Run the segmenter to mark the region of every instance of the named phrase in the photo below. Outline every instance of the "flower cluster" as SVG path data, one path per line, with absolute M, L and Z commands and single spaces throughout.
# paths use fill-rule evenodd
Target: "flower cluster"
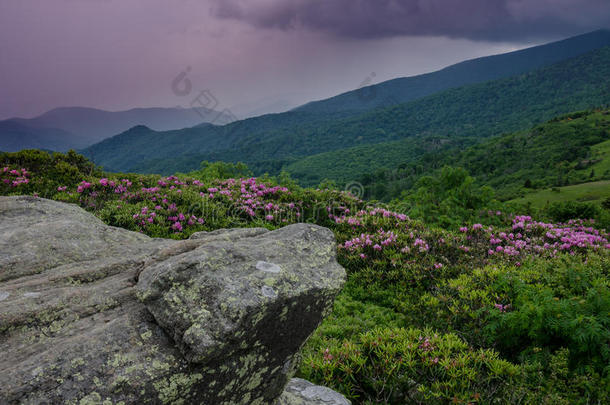
M 470 228 L 464 227 L 459 230 L 467 234 L 467 241 L 473 244 L 480 242 L 487 245 L 487 252 L 488 256 L 501 255 L 507 257 L 518 257 L 526 255 L 554 256 L 561 252 L 573 254 L 590 249 L 610 248 L 607 235 L 602 233 L 582 220 L 572 220 L 565 224 L 555 224 L 536 221 L 529 216 L 515 216 L 509 229 L 496 229 L 492 226 L 485 229 L 481 224 L 475 224 Z
M 117 200 L 123 203 L 114 207 L 128 207 L 138 205 L 139 212 L 131 212 L 132 224 L 141 231 L 150 230 L 152 225 L 166 227 L 167 231 L 174 234 L 179 234 L 188 230 L 205 230 L 201 227 L 209 223 L 209 228 L 214 229 L 214 225 L 209 220 L 209 216 L 225 218 L 227 226 L 255 221 L 262 221 L 274 226 L 302 221 L 304 207 L 303 201 L 294 199 L 290 190 L 282 186 L 271 186 L 255 178 L 243 179 L 231 179 L 204 184 L 201 180 L 180 178 L 175 175 L 151 181 L 150 177 L 133 180 L 104 178 L 94 181 L 81 181 L 76 190 L 79 202 L 84 207 L 98 210 Z M 57 190 L 72 195 L 66 186 L 61 186 Z
M 132 218 L 143 228 L 156 223 L 164 224 L 163 223 L 169 222 L 171 230 L 177 233 L 182 232 L 184 228 L 198 224 L 202 226 L 205 222 L 205 218 L 199 218 L 194 215 L 187 216 L 183 213 L 171 214 L 177 212 L 176 204 L 171 204 L 166 207 L 157 204 L 153 209 L 146 206 L 142 207 L 139 213 L 134 214 Z
M 339 249 L 346 254 L 364 260 L 370 260 L 388 254 L 394 267 L 403 263 L 426 259 L 426 268 L 439 270 L 455 261 L 456 255 L 494 260 L 498 259 L 522 262 L 525 256 L 554 256 L 561 252 L 574 254 L 591 249 L 609 249 L 608 236 L 584 221 L 575 220 L 565 224 L 553 224 L 536 221 L 528 216 L 515 216 L 509 226 L 485 226 L 479 223 L 461 227 L 459 234 L 447 234 L 443 237 L 432 236 L 430 229 L 418 225 L 404 214 L 365 204 L 336 192 L 317 192 L 313 195 L 295 194 L 286 187 L 270 185 L 255 178 L 222 180 L 205 184 L 200 180 L 171 176 L 165 178 L 115 179 L 104 178 L 93 180 L 83 180 L 75 190 L 82 206 L 98 210 L 110 201 L 120 201 L 123 206 L 138 208 L 130 213 L 133 226 L 142 231 L 148 230 L 151 226 L 160 227 L 171 234 L 180 234 L 188 230 L 213 229 L 215 225 L 205 210 L 195 212 L 192 207 L 198 204 L 206 208 L 209 204 L 221 207 L 226 217 L 238 220 L 240 224 L 255 222 L 276 226 L 308 220 L 331 227 L 339 234 Z M 3 173 L 12 176 L 16 185 L 29 181 L 26 169 L 19 170 L 4 168 Z M 63 185 L 57 191 L 71 193 Z M 499 212 L 490 212 L 490 216 L 505 216 Z
M 19 186 L 23 184 L 28 184 L 30 181 L 30 175 L 28 171 L 24 168 L 20 169 L 12 169 L 9 167 L 3 167 L 2 171 L 0 174 L 0 178 L 3 184 L 7 185 L 14 188 Z
M 258 182 L 256 178 L 248 179 L 230 179 L 223 181 L 201 193 L 201 197 L 207 197 L 213 200 L 221 200 L 225 199 L 229 202 L 240 212 L 250 218 L 254 218 L 259 216 L 270 222 L 281 222 L 285 223 L 294 218 L 298 218 L 302 215 L 298 208 L 303 203 L 299 202 L 291 202 L 287 203 L 278 201 L 291 195 L 291 193 L 286 187 L 278 186 L 270 186 L 262 182 Z
M 381 229 L 375 234 L 362 234 L 359 236 L 347 241 L 343 244 L 339 244 L 339 248 L 343 248 L 349 251 L 354 251 L 368 247 L 369 247 L 376 251 L 382 251 L 384 247 L 394 246 L 397 245 L 397 235 L 392 231 L 385 231 Z

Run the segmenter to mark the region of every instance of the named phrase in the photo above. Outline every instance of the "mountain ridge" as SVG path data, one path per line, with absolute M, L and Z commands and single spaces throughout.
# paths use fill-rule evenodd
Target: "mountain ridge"
M 156 107 L 148 108 L 136 108 L 120 111 L 109 111 L 87 107 L 58 107 L 33 118 L 11 118 L 0 122 L 0 150 L 10 151 L 17 150 L 37 145 L 45 149 L 64 151 L 68 149 L 81 149 L 99 142 L 104 139 L 125 131 L 137 125 L 145 125 L 158 130 L 167 130 L 187 128 L 203 123 L 207 119 L 222 125 L 230 121 L 230 116 L 203 108 L 193 109 Z M 44 136 L 55 129 L 55 136 L 47 140 Z M 9 131 L 15 125 L 19 125 L 21 132 Z M 64 131 L 61 135 L 56 131 Z M 18 138 L 17 133 L 23 134 Z
M 301 111 L 259 117 L 233 123 L 225 126 L 156 133 L 149 140 L 153 146 L 139 145 L 137 149 L 120 139 L 113 138 L 87 149 L 84 154 L 94 155 L 96 162 L 111 170 L 167 173 L 170 160 L 172 170 L 187 171 L 199 168 L 197 160 L 243 161 L 253 167 L 257 173 L 280 170 L 286 163 L 306 157 L 360 145 L 370 145 L 412 137 L 420 138 L 435 137 L 485 137 L 527 128 L 562 114 L 595 107 L 610 103 L 610 47 L 598 50 L 519 76 L 449 90 L 401 105 L 373 110 L 354 117 L 345 112 L 320 114 Z M 137 161 L 132 158 L 134 153 L 146 155 L 147 159 Z M 177 163 L 188 154 L 190 164 L 181 166 Z M 325 173 L 314 173 L 322 179 L 326 177 Z M 121 150 L 126 146 L 132 150 Z M 270 161 L 265 165 L 259 162 Z
M 595 49 L 610 45 L 610 30 L 602 29 L 558 41 L 501 54 L 491 55 L 463 61 L 436 71 L 414 76 L 397 78 L 343 93 L 330 98 L 307 103 L 294 109 L 300 111 L 316 111 L 333 112 L 347 110 L 360 111 L 386 105 L 399 104 L 410 101 L 448 89 L 512 76 L 523 73 L 586 53 Z

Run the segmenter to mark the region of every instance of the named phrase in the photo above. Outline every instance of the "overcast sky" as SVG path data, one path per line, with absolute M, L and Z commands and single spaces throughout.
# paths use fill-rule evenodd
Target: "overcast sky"
M 370 77 L 375 82 L 432 71 L 465 59 L 513 50 L 602 28 L 610 28 L 610 1 L 606 0 L 0 0 L 0 119 L 16 116 L 31 117 L 59 106 L 86 106 L 112 110 L 157 106 L 188 106 L 201 90 L 210 90 L 217 109 L 230 108 L 238 118 L 261 107 L 263 111 L 306 102 L 334 95 L 357 87 Z M 183 80 L 178 88 L 171 83 L 184 71 L 192 89 L 186 96 Z

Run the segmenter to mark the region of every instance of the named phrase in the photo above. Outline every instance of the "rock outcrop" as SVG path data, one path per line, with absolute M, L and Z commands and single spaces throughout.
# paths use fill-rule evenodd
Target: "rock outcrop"
M 351 402 L 342 395 L 326 387 L 318 386 L 299 378 L 293 378 L 288 384 L 279 399 L 277 405 L 351 405 Z
M 270 404 L 292 398 L 300 392 L 313 393 L 299 380 L 293 379 L 284 393 L 285 387 L 297 367 L 300 348 L 328 311 L 344 280 L 344 270 L 336 263 L 334 238 L 329 230 L 309 224 L 297 224 L 270 232 L 264 229 L 238 229 L 196 234 L 184 241 L 152 239 L 140 234 L 108 226 L 76 206 L 30 197 L 0 197 L 0 354 L 0 403 L 50 404 L 55 403 L 122 403 Z

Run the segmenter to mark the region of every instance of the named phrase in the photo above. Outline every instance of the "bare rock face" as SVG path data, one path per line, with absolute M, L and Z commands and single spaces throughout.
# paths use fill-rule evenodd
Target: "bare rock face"
M 108 226 L 76 206 L 30 197 L 0 197 L 0 354 L 0 403 L 53 404 L 121 403 L 271 404 L 277 401 L 297 367 L 299 350 L 329 309 L 344 280 L 344 270 L 336 263 L 333 233 L 323 228 L 306 224 L 293 225 L 271 232 L 261 229 L 224 230 L 196 234 L 187 241 L 152 239 L 140 234 Z
M 351 402 L 342 395 L 326 387 L 318 386 L 299 378 L 293 378 L 288 384 L 278 400 L 277 405 L 351 405 Z

